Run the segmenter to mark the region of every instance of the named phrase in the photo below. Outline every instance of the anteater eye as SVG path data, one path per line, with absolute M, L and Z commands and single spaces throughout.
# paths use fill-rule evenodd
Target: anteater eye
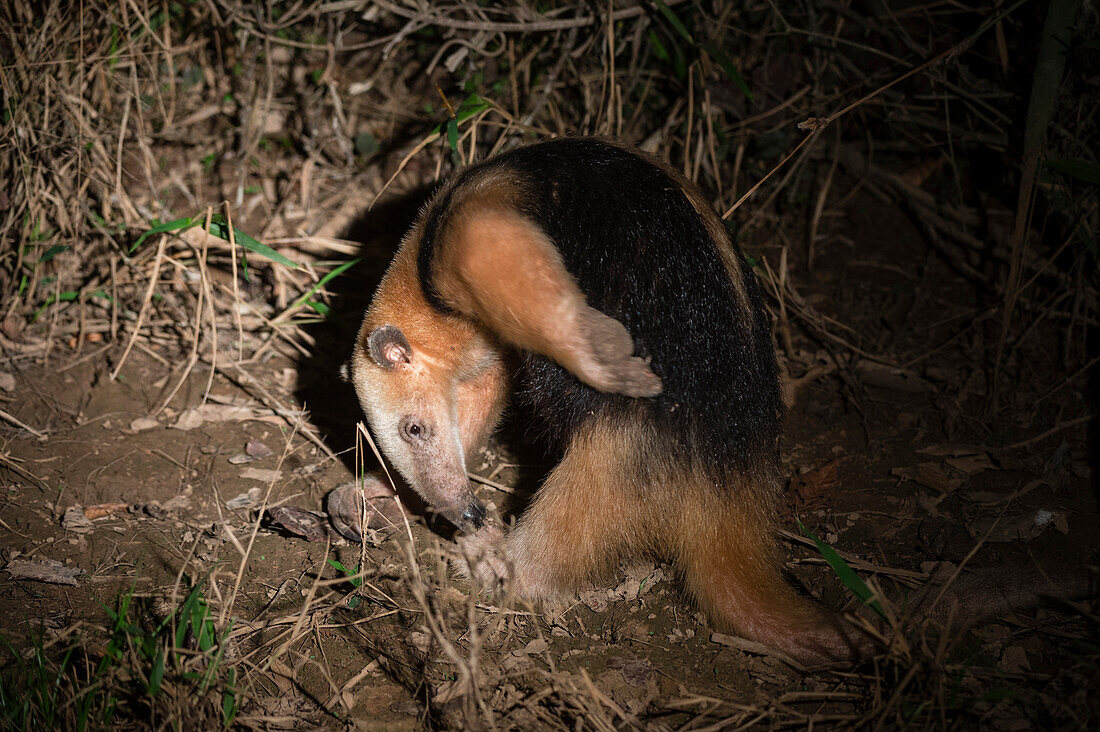
M 428 430 L 423 424 L 414 420 L 410 419 L 404 422 L 402 429 L 404 438 L 410 442 L 419 442 L 423 440 L 427 437 Z

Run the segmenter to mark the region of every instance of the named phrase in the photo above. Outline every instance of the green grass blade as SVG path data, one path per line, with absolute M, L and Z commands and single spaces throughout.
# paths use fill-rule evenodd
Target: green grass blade
M 288 310 L 293 310 L 297 307 L 303 304 L 312 297 L 312 295 L 322 288 L 330 281 L 361 261 L 361 258 L 355 258 L 340 265 L 324 275 L 319 281 L 296 300 Z M 323 315 L 328 313 L 320 313 Z
M 238 704 L 235 685 L 235 669 L 229 669 L 226 686 L 222 700 L 222 719 L 224 727 L 228 728 L 234 720 L 237 713 Z
M 658 60 L 665 62 L 671 62 L 671 57 L 668 51 L 660 40 L 658 35 L 651 27 L 647 31 L 647 37 L 651 45 Z
M 154 226 L 140 236 L 130 249 L 131 254 L 149 237 L 156 234 L 184 230 L 197 224 L 196 217 L 184 217 L 172 221 L 159 224 Z
M 742 76 L 726 53 L 710 42 L 704 42 L 699 45 L 700 49 L 707 53 L 723 70 L 727 76 L 746 96 L 751 101 L 755 101 L 753 96 Z
M 149 692 L 152 696 L 156 696 L 159 692 L 164 675 L 165 667 L 165 652 L 163 646 L 159 644 L 150 675 L 148 687 Z
M 680 20 L 666 3 L 661 0 L 654 0 L 657 7 L 660 12 L 681 37 L 694 46 L 695 42 L 690 33 Z
M 1045 161 L 1047 166 L 1056 171 L 1085 182 L 1100 185 L 1100 165 L 1081 160 L 1067 159 Z
M 880 603 L 873 597 L 874 593 L 842 557 L 831 547 L 819 539 L 816 535 L 803 525 L 801 521 L 796 519 L 798 525 L 802 532 L 812 540 L 820 553 L 844 585 L 881 617 L 885 620 L 886 616 Z
M 210 615 L 209 606 L 204 600 L 200 599 L 192 613 L 192 631 L 195 635 L 198 643 L 199 649 L 204 652 L 210 650 L 214 644 L 213 621 Z
M 246 249 L 292 269 L 297 269 L 298 265 L 291 260 L 237 228 L 233 226 L 233 236 L 236 243 Z M 211 217 L 210 230 L 211 234 L 228 242 L 231 241 L 229 227 L 225 219 L 220 216 Z
M 47 262 L 54 258 L 56 255 L 68 250 L 70 246 L 57 244 L 52 246 L 44 253 L 39 257 L 38 262 L 42 263 Z
M 448 144 L 452 151 L 457 151 L 458 139 L 458 124 L 457 120 L 452 118 L 446 122 L 446 131 Z
M 52 294 L 48 296 L 44 304 L 38 308 L 32 318 L 32 322 L 37 321 L 44 311 L 56 302 L 68 302 L 77 300 L 81 293 L 77 291 L 67 291 L 56 294 Z M 88 294 L 89 297 L 95 297 L 105 299 L 113 303 L 114 302 L 108 294 L 101 290 L 98 290 Z

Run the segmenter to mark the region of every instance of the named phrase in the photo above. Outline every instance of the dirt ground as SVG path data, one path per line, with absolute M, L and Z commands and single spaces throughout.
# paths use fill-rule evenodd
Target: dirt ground
M 668 566 L 632 565 L 555 618 L 472 598 L 441 560 L 447 544 L 411 514 L 409 529 L 371 537 L 364 547 L 308 541 L 258 520 L 262 507 L 291 506 L 320 511 L 327 491 L 354 478 L 357 408 L 352 391 L 336 376 L 359 310 L 389 251 L 377 241 L 332 300 L 340 314 L 319 326 L 318 342 L 335 344 L 297 361 L 278 353 L 214 373 L 199 363 L 179 382 L 186 351 L 177 344 L 153 342 L 131 352 L 114 380 L 122 345 L 53 340 L 48 352 L 7 353 L 2 409 L 39 433 L 5 425 L 1 552 L 5 565 L 17 559 L 59 562 L 71 585 L 12 578 L 0 580 L 0 632 L 16 648 L 103 625 L 105 614 L 128 589 L 154 613 L 209 571 L 206 596 L 235 624 L 227 652 L 257 675 L 240 719 L 255 725 L 410 729 L 472 721 L 522 728 L 575 718 L 659 729 L 747 724 L 860 724 L 892 694 L 932 700 L 951 723 L 1004 729 L 1090 727 L 1097 719 L 1098 662 L 1093 609 L 1061 600 L 1005 612 L 996 621 L 942 633 L 902 625 L 910 647 L 885 654 L 870 668 L 806 673 L 713 632 L 685 600 Z M 867 360 L 840 364 L 796 329 L 780 351 L 794 381 L 816 366 L 822 374 L 797 382 L 782 453 L 791 479 L 786 517 L 793 576 L 828 605 L 862 612 L 793 522 L 796 515 L 882 591 L 904 621 L 907 603 L 938 562 L 971 570 L 1084 567 L 1100 549 L 1096 497 L 1078 391 L 1039 360 L 1020 365 L 1033 379 L 1013 390 L 1009 411 L 986 416 L 983 358 L 997 322 L 974 317 L 979 300 L 958 274 L 928 251 L 902 213 L 857 200 L 846 211 L 814 274 L 797 282 L 804 302 L 873 342 L 912 356 L 898 367 Z M 519 468 L 506 438 L 483 456 L 481 496 L 498 508 L 514 503 Z M 358 592 L 330 561 L 368 568 Z M 935 723 L 915 708 L 898 705 L 893 722 Z M 751 257 L 775 258 L 765 242 L 746 246 Z M 857 261 L 843 255 L 847 247 L 877 255 Z M 462 672 L 477 680 L 470 700 Z M 420 565 L 411 582 L 410 552 Z

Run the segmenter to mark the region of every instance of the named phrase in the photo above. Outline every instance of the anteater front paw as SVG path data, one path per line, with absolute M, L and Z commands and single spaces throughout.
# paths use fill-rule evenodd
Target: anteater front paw
M 660 378 L 653 373 L 645 359 L 633 356 L 634 343 L 625 326 L 617 320 L 591 308 L 586 308 L 579 319 L 581 335 L 587 345 L 587 353 L 582 356 L 578 376 L 584 381 L 595 388 L 608 393 L 617 393 L 633 397 L 652 397 L 661 393 L 663 386 Z
M 452 565 L 459 574 L 468 579 L 482 591 L 496 592 L 502 588 L 510 576 L 505 550 L 506 542 L 504 533 L 500 527 L 494 524 L 486 524 L 476 532 L 459 536 L 456 542 L 460 553 L 452 559 Z

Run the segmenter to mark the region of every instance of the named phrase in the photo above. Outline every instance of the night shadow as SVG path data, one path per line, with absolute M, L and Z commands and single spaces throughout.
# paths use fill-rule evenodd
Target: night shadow
M 355 471 L 355 424 L 364 418 L 353 386 L 341 378 L 341 368 L 350 358 L 362 317 L 402 238 L 412 225 L 419 211 L 434 190 L 434 186 L 423 186 L 408 192 L 388 197 L 361 213 L 345 231 L 342 238 L 360 243 L 359 263 L 331 281 L 325 288 L 331 293 L 329 314 L 320 321 L 302 328 L 315 340 L 310 354 L 299 362 L 296 398 L 309 409 L 313 422 L 329 446 L 341 459 L 351 472 Z M 375 460 L 369 457 L 366 462 L 369 471 Z

